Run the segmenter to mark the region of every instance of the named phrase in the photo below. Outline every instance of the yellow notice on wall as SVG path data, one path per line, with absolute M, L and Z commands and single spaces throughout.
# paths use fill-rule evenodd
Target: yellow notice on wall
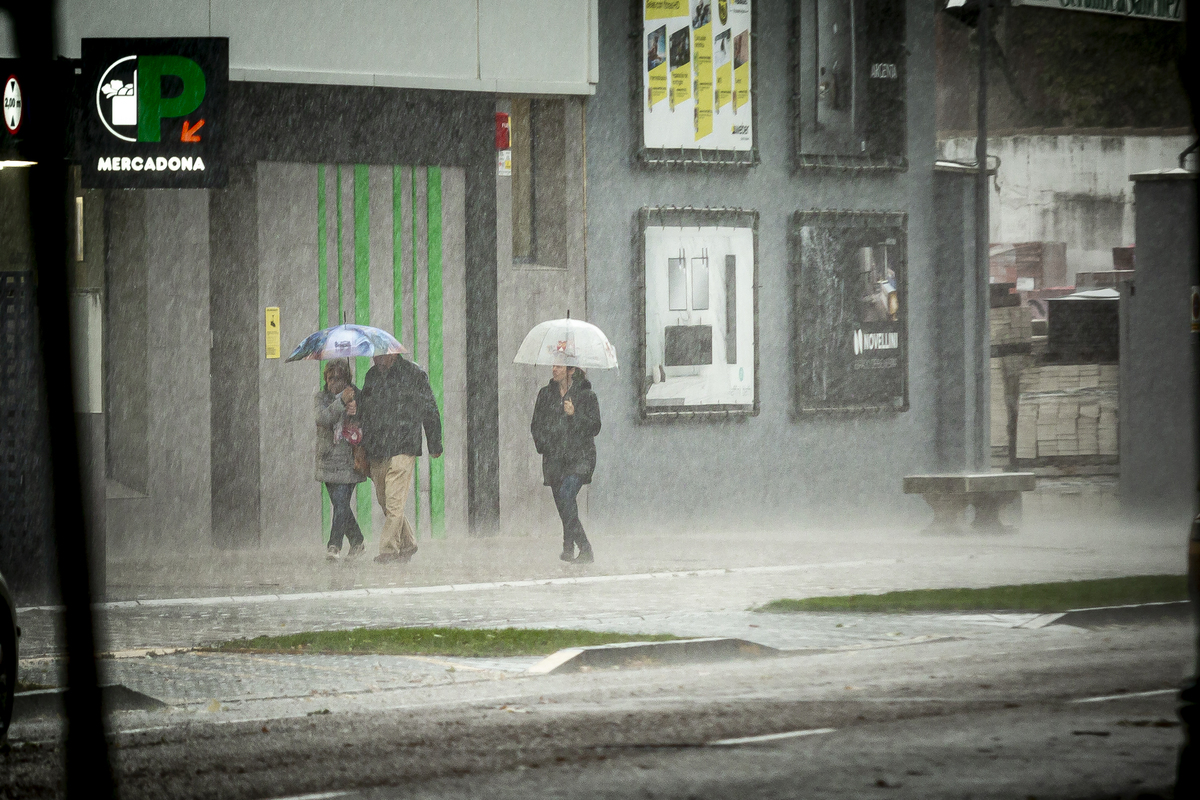
M 690 61 L 684 63 L 680 66 L 674 68 L 671 72 L 670 99 L 670 108 L 674 108 L 691 97 L 691 66 Z M 684 29 L 684 34 L 688 31 Z
M 734 67 L 734 111 L 736 112 L 738 108 L 743 107 L 749 103 L 750 95 L 749 63 Z
M 689 14 L 685 0 L 645 0 L 645 20 L 686 16 Z
M 277 359 L 281 357 L 280 346 L 280 309 L 276 307 L 266 307 L 265 312 L 265 358 L 270 359 Z
M 647 88 L 648 86 L 648 107 L 652 107 L 667 97 L 668 88 L 667 83 L 667 63 L 663 61 L 648 71 Z
M 694 35 L 695 91 L 695 105 L 694 118 L 695 140 L 699 141 L 713 132 L 713 105 L 714 101 L 713 80 L 712 23 L 706 23 L 695 30 Z
M 731 102 L 732 94 L 732 64 L 729 62 L 717 67 L 715 72 L 716 90 L 716 108 L 722 108 Z

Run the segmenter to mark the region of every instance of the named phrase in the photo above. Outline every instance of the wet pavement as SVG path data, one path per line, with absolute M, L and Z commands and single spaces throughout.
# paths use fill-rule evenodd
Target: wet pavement
M 97 607 L 102 677 L 165 701 L 169 712 L 130 715 L 122 725 L 167 724 L 196 717 L 242 719 L 303 715 L 328 709 L 373 708 L 386 696 L 394 703 L 411 689 L 456 691 L 506 680 L 532 681 L 523 671 L 538 659 L 221 654 L 196 650 L 231 639 L 314 630 L 409 626 L 578 628 L 613 632 L 737 637 L 784 650 L 810 652 L 870 649 L 984 637 L 1030 623 L 1033 614 L 764 614 L 751 609 L 777 598 L 1183 572 L 1186 532 L 1053 523 L 1003 535 L 930 536 L 915 530 L 838 530 L 795 533 L 743 532 L 736 536 L 628 536 L 597 539 L 598 563 L 585 567 L 559 563 L 557 541 L 534 538 L 424 541 L 410 565 L 384 567 L 368 561 L 327 564 L 320 551 L 284 549 L 191 556 L 197 567 L 188 571 L 175 555 L 150 565 L 144 559 L 110 562 L 110 581 L 125 588 Z M 21 608 L 21 680 L 58 686 L 62 679 L 59 608 Z M 133 579 L 144 575 L 143 591 L 133 591 Z M 246 577 L 266 577 L 249 590 Z

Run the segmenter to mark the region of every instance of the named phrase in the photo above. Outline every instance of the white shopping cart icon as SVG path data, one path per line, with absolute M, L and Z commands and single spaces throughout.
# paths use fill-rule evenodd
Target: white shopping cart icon
M 122 126 L 137 126 L 137 96 L 136 92 L 137 74 L 135 69 L 133 79 L 129 84 L 125 84 L 120 80 L 115 78 L 101 87 L 101 91 L 112 101 L 111 121 L 113 125 Z

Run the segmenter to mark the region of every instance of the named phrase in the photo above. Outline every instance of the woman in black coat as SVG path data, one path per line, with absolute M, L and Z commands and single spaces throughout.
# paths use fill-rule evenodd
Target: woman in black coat
M 573 367 L 553 366 L 551 383 L 541 389 L 537 397 L 531 428 L 537 452 L 542 455 L 544 484 L 552 489 L 556 506 L 562 522 L 564 542 L 560 559 L 574 563 L 593 563 L 593 552 L 579 519 L 576 498 L 582 486 L 590 482 L 596 463 L 595 437 L 602 428 L 598 401 L 583 370 Z

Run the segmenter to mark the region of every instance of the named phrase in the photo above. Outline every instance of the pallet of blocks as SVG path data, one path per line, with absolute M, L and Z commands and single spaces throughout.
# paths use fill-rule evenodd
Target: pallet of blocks
M 1027 465 L 1051 465 L 1057 463 L 1115 463 L 1117 458 L 1118 369 L 1116 364 L 1081 364 L 1067 365 L 1049 364 L 1029 367 L 1021 374 L 1017 429 L 1016 458 Z

